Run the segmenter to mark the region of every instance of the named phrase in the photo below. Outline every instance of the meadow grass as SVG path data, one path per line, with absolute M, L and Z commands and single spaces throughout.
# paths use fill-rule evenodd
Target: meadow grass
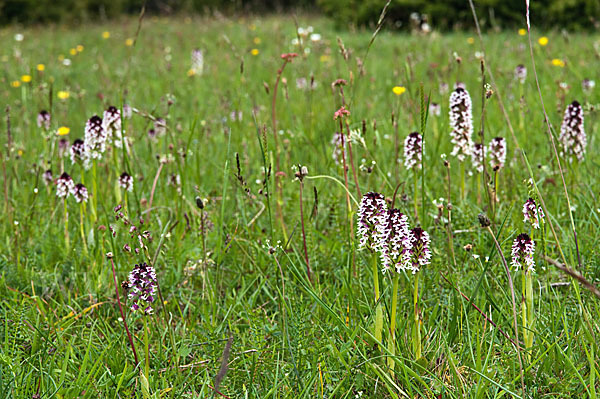
M 137 18 L 79 28 L 47 27 L 1 30 L 2 210 L 0 256 L 0 396 L 19 398 L 139 397 L 378 398 L 597 397 L 599 302 L 587 289 L 546 261 L 545 256 L 577 270 L 592 284 L 600 279 L 597 258 L 599 212 L 596 149 L 598 90 L 582 90 L 582 79 L 598 79 L 599 40 L 593 36 L 553 32 L 531 32 L 541 91 L 556 140 L 566 105 L 577 99 L 584 106 L 588 138 L 587 157 L 579 163 L 562 160 L 577 237 L 576 247 L 561 179 L 548 136 L 531 64 L 527 38 L 511 31 L 485 34 L 485 83 L 492 73 L 497 86 L 484 87 L 476 33 L 413 35 L 380 31 L 371 46 L 372 30 L 336 31 L 328 20 L 302 15 L 297 17 L 197 18 L 144 18 L 139 34 Z M 360 194 L 378 190 L 431 235 L 432 262 L 419 271 L 418 313 L 411 272 L 399 274 L 395 342 L 388 350 L 393 272 L 381 274 L 379 304 L 383 312 L 383 343 L 376 343 L 372 253 L 357 250 L 356 215 Z M 466 159 L 463 193 L 459 162 L 451 155 L 448 98 L 456 81 L 464 82 L 472 96 L 475 133 L 485 126 L 485 140 L 503 136 L 509 146 L 505 168 L 483 180 Z M 520 211 L 526 199 L 541 194 L 556 234 L 536 232 L 536 273 L 532 275 L 534 324 L 520 316 L 526 289 L 521 271 L 510 269 L 514 283 L 522 368 L 516 348 L 511 293 L 495 238 L 509 263 L 512 240 L 521 232 L 531 233 Z M 123 131 L 132 143 L 128 152 L 112 146 L 90 171 L 58 155 L 58 140 L 83 138 L 86 120 L 110 106 L 135 108 L 131 119 L 123 118 Z M 120 298 L 140 363 L 136 365 L 117 303 L 111 260 L 120 286 L 134 265 L 146 260 L 155 267 L 163 301 L 156 300 L 152 317 L 133 312 L 122 288 Z M 55 179 L 65 170 L 93 194 L 84 208 L 68 197 L 66 230 L 64 201 L 56 197 L 54 184 L 43 185 L 45 169 L 51 169 Z M 425 132 L 424 168 L 418 179 L 402 165 L 404 139 L 412 130 Z M 343 119 L 353 131 L 353 159 L 334 161 L 332 138 L 341 125 L 333 116 L 344 103 L 350 114 Z M 139 256 L 124 250 L 124 244 L 136 245 L 112 208 L 121 204 L 126 217 L 153 236 Z M 311 25 L 321 40 L 304 39 L 302 48 L 292 44 L 299 28 Z M 48 140 L 35 122 L 42 108 L 53 116 Z M 415 313 L 420 320 L 422 357 L 415 358 L 413 332 Z M 190 72 L 192 50 L 203 50 L 204 71 Z M 166 133 L 152 140 L 147 133 L 159 118 L 166 120 Z M 116 182 L 124 171 L 134 177 L 133 191 L 125 192 Z M 282 69 L 275 100 L 273 92 L 284 53 L 300 53 Z M 518 63 L 530 70 L 524 85 L 513 76 Z M 428 102 L 441 104 L 441 116 L 425 115 Z M 481 227 L 477 216 L 484 211 L 491 220 L 490 230 Z M 293 166 L 308 168 L 308 175 L 295 180 Z M 67 136 L 55 135 L 61 125 L 71 129 Z M 346 79 L 342 97 L 335 80 Z M 489 200 L 495 182 L 498 201 Z M 536 39 L 545 35 L 549 42 L 542 47 Z M 533 343 L 526 346 L 523 330 Z

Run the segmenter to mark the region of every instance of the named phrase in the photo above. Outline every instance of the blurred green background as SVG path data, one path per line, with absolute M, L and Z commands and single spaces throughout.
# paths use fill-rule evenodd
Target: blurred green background
M 186 13 L 209 14 L 219 13 L 234 14 L 300 11 L 322 13 L 334 19 L 338 27 L 352 27 L 371 26 L 376 24 L 381 11 L 387 0 L 150 0 L 146 2 L 139 0 L 0 0 L 0 24 L 4 25 L 13 23 L 28 24 L 50 24 L 57 23 L 80 24 L 115 18 L 122 15 L 138 13 L 145 2 L 147 13 L 165 15 Z M 426 23 L 433 29 L 458 29 L 472 26 L 473 22 L 468 0 L 392 0 L 389 6 L 386 22 L 391 28 L 408 29 L 416 23 Z M 600 0 L 532 0 L 531 11 L 540 28 L 560 26 L 564 29 L 575 30 L 583 29 L 596 30 L 600 25 Z M 487 29 L 498 29 L 524 25 L 525 0 L 474 0 L 482 26 Z

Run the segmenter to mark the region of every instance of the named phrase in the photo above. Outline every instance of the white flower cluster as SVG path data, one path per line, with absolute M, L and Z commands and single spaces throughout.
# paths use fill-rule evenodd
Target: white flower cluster
M 587 143 L 587 138 L 584 129 L 584 119 L 583 110 L 581 106 L 577 101 L 573 101 L 570 105 L 568 105 L 565 111 L 560 133 L 559 140 L 563 148 L 563 153 L 569 158 L 569 162 L 573 161 L 573 156 L 577 158 L 578 161 L 583 161 L 585 155 Z
M 484 157 L 485 147 L 480 143 L 475 143 L 472 148 L 471 156 L 472 160 L 473 167 L 477 172 L 482 173 L 484 168 Z
M 423 141 L 421 134 L 417 132 L 411 132 L 406 138 L 404 142 L 404 165 L 407 169 L 411 169 L 414 167 L 417 169 L 422 169 L 422 163 Z
M 106 150 L 107 133 L 103 127 L 103 121 L 98 115 L 94 115 L 86 122 L 84 140 L 85 151 L 91 159 L 101 159 L 103 154 Z
M 540 224 L 544 222 L 545 215 L 541 207 L 537 206 L 535 200 L 531 198 L 527 198 L 529 199 L 523 205 L 522 211 L 524 218 L 523 223 L 530 223 L 534 229 L 540 229 Z
M 490 165 L 493 170 L 498 170 L 504 167 L 506 159 L 507 150 L 506 145 L 506 140 L 502 137 L 494 137 L 491 141 L 487 149 L 487 154 L 489 154 L 490 160 Z
M 459 86 L 452 93 L 450 97 L 450 109 L 449 113 L 452 139 L 451 141 L 454 145 L 451 155 L 456 156 L 460 162 L 464 162 L 465 158 L 471 155 L 472 147 L 472 135 L 473 131 L 472 110 L 472 102 L 469 94 L 464 88 Z

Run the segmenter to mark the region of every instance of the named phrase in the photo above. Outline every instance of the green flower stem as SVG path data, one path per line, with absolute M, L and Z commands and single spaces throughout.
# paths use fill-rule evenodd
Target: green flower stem
M 147 322 L 147 316 L 145 315 L 143 316 L 144 326 L 144 335 L 145 357 L 145 370 L 144 374 L 149 381 L 149 362 L 150 358 L 149 357 L 149 337 L 148 339 L 149 332 Z
M 388 358 L 388 364 L 393 374 L 395 366 L 395 361 L 393 357 L 395 354 L 396 345 L 395 338 L 396 323 L 397 305 L 399 275 L 394 269 L 393 271 L 394 275 L 393 280 L 392 303 L 390 323 L 390 338 L 388 344 L 388 349 L 390 353 L 391 357 Z
M 413 296 L 414 312 L 414 325 L 413 346 L 415 357 L 417 360 L 421 358 L 422 354 L 421 341 L 420 322 L 418 303 L 419 279 L 419 273 L 416 273 L 415 276 Z
M 382 305 L 383 304 L 379 303 L 380 297 L 379 277 L 378 266 L 378 258 L 375 252 L 372 257 L 372 268 L 374 283 L 376 313 L 374 333 L 375 337 L 378 342 L 382 342 L 383 316 L 383 310 Z
M 68 227 L 68 215 L 67 200 L 65 196 L 64 201 L 64 229 L 65 243 L 65 247 L 68 254 L 70 247 L 70 243 Z
M 88 250 L 85 235 L 84 220 L 85 210 L 85 206 L 83 200 L 80 204 L 80 231 L 84 249 L 84 253 L 87 255 L 88 254 Z

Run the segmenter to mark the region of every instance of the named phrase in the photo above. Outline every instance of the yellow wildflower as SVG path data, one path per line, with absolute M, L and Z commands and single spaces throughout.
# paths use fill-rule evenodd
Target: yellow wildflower
M 58 57 L 58 61 L 62 62 L 65 58 L 64 55 L 60 54 Z
M 392 90 L 394 94 L 396 94 L 398 96 L 402 94 L 406 91 L 406 88 L 403 86 L 394 86 Z
M 32 78 L 30 75 L 22 75 L 21 77 L 21 81 L 25 83 L 27 83 L 31 82 Z
M 69 51 L 70 55 L 74 56 L 75 55 L 77 54 L 77 50 L 75 48 L 71 48 Z
M 110 38 L 110 32 L 106 31 L 102 32 L 102 37 L 103 39 L 107 39 Z
M 58 129 L 57 134 L 57 135 L 62 136 L 68 135 L 70 131 L 70 128 L 65 126 L 62 126 Z
M 251 50 L 251 54 L 254 56 L 255 56 L 259 54 L 259 50 L 255 48 Z
M 320 56 L 320 60 L 323 64 L 324 63 L 330 60 L 330 56 L 325 54 L 324 54 Z
M 76 48 L 77 52 L 83 52 L 84 48 L 84 46 L 82 45 L 77 45 Z
M 189 69 L 187 72 L 187 76 L 190 77 L 194 76 L 196 73 L 194 69 Z
M 255 37 L 253 40 L 254 44 L 258 44 L 257 45 L 261 43 L 261 39 L 259 37 Z
M 525 36 L 527 34 L 527 30 L 523 28 L 522 28 L 518 30 L 518 34 L 521 36 Z
M 37 70 L 38 71 L 43 72 L 45 69 L 45 65 L 43 64 L 37 64 L 36 68 Z
M 542 46 L 546 46 L 547 45 L 549 40 L 548 39 L 546 36 L 543 36 L 538 39 L 538 43 Z
M 127 38 L 125 42 L 125 45 L 128 46 L 133 46 L 133 39 L 129 38 Z
M 12 81 L 11 84 L 12 87 L 16 88 L 20 87 L 21 83 L 20 81 L 16 80 L 14 81 Z
M 467 43 L 469 44 L 473 44 L 475 43 L 475 39 L 473 37 L 469 37 L 468 39 L 467 37 Z
M 60 90 L 62 91 L 58 91 L 57 95 L 59 99 L 64 100 L 69 98 L 70 97 L 70 93 L 68 91 L 64 91 Z
M 18 149 L 17 151 L 17 155 L 20 157 L 23 155 L 24 151 L 22 149 Z
M 554 66 L 563 67 L 565 66 L 565 62 L 563 60 L 555 58 L 556 59 L 552 59 L 552 65 Z

